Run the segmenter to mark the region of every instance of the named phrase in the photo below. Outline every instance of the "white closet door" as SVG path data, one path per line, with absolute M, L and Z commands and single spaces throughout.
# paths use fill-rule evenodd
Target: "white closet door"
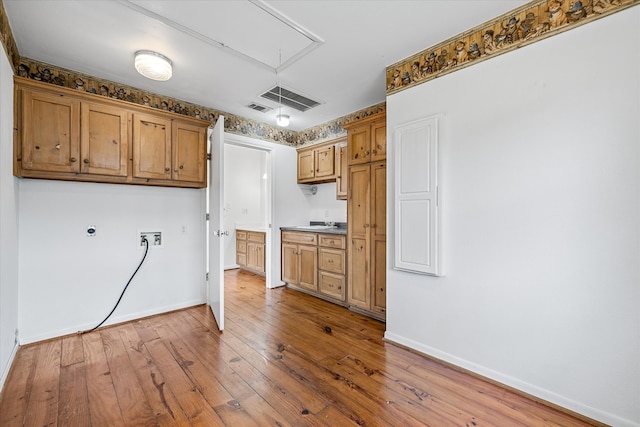
M 399 125 L 394 128 L 394 199 L 395 218 L 394 249 L 394 268 L 412 272 L 439 276 L 443 275 L 442 266 L 440 228 L 439 172 L 438 167 L 438 117 L 429 117 Z

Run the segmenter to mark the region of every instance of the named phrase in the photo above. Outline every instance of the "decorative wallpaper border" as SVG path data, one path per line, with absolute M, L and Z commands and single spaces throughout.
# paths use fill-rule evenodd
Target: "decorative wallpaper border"
M 378 104 L 311 128 L 298 132 L 287 130 L 261 122 L 176 99 L 148 92 L 114 82 L 90 76 L 42 62 L 27 58 L 19 58 L 16 74 L 22 77 L 104 96 L 197 118 L 215 123 L 220 115 L 225 115 L 225 131 L 227 132 L 292 146 L 297 146 L 318 143 L 346 135 L 346 131 L 341 125 L 382 112 L 386 110 L 386 103 Z
M 209 121 L 214 124 L 220 115 L 225 115 L 225 131 L 231 133 L 260 139 L 291 146 L 307 145 L 337 138 L 346 135 L 346 131 L 341 125 L 375 114 L 386 111 L 386 103 L 377 104 L 325 123 L 299 132 L 287 130 L 261 122 L 176 99 L 144 91 L 114 82 L 87 75 L 28 58 L 20 57 L 2 1 L 0 0 L 0 39 L 17 75 L 52 84 L 90 92 L 138 104 L 145 105 Z
M 10 62 L 15 69 L 19 61 L 19 55 L 17 47 L 9 24 L 8 17 L 6 14 L 2 0 L 0 0 L 0 40 Z
M 0 40 L 13 66 L 16 75 L 51 84 L 88 92 L 124 101 L 152 107 L 208 121 L 214 124 L 220 115 L 225 115 L 225 131 L 227 132 L 291 146 L 309 145 L 337 138 L 347 134 L 342 125 L 382 112 L 386 111 L 386 103 L 377 104 L 325 123 L 299 132 L 284 129 L 261 122 L 184 101 L 145 91 L 125 85 L 91 76 L 46 63 L 20 56 L 13 36 L 2 0 L 0 0 Z
M 386 92 L 390 95 L 482 61 L 538 41 L 638 4 L 640 0 L 534 0 L 501 16 L 409 57 L 386 68 Z

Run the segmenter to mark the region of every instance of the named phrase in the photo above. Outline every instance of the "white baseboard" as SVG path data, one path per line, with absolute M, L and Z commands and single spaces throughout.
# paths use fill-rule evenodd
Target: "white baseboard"
M 137 312 L 122 316 L 116 316 L 111 318 L 101 326 L 106 326 L 116 324 L 164 313 L 206 303 L 203 297 L 201 299 L 185 301 L 179 303 Z M 27 344 L 77 333 L 79 331 L 84 331 L 94 327 L 103 319 L 96 319 L 96 321 L 54 331 L 49 331 L 44 333 L 27 336 L 22 336 L 20 340 L 22 344 Z
M 4 386 L 4 384 L 7 378 L 14 360 L 17 352 L 20 346 L 18 342 L 14 346 L 6 365 L 5 365 L 0 378 L 0 393 L 1 393 Z
M 638 422 L 622 418 L 618 416 L 584 404 L 521 380 L 466 360 L 396 334 L 387 331 L 384 335 L 385 340 L 414 350 L 425 355 L 448 363 L 472 372 L 530 395 L 595 420 L 617 427 L 640 427 Z

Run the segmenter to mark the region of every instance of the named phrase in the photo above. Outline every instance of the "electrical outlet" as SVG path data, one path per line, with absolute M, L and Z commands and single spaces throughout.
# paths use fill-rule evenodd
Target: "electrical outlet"
M 139 232 L 139 246 L 144 248 L 145 244 L 145 238 L 149 247 L 162 247 L 162 232 L 158 231 L 152 232 Z

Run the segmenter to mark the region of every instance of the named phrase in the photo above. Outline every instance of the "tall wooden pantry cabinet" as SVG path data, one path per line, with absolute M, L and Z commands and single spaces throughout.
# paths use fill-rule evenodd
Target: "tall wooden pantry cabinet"
M 347 216 L 348 302 L 351 307 L 381 320 L 385 320 L 386 308 L 386 114 L 379 114 L 344 126 L 348 134 L 348 181 Z

